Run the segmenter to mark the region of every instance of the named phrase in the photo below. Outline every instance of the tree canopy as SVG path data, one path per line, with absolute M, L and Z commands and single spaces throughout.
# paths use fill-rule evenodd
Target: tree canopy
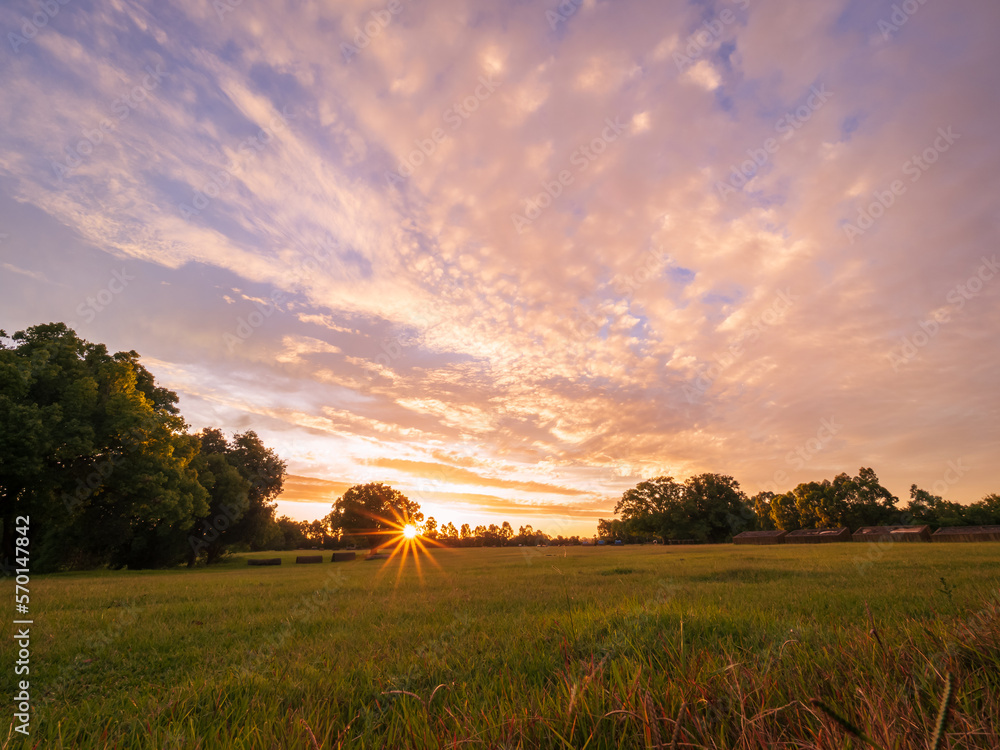
M 405 524 L 422 524 L 423 518 L 419 504 L 410 500 L 402 492 L 382 483 L 370 483 L 351 487 L 334 502 L 332 511 L 325 519 L 335 534 L 350 538 L 353 542 L 376 548 L 398 534 Z
M 753 525 L 753 514 L 737 481 L 729 476 L 708 473 L 690 477 L 682 484 L 669 477 L 663 476 L 648 480 L 625 492 L 615 508 L 615 514 L 621 516 L 624 532 L 649 537 L 656 536 L 665 539 L 688 539 L 700 542 L 723 542 Z
M 229 503 L 238 518 L 248 516 L 256 502 L 273 514 L 272 500 L 281 487 L 284 465 L 262 446 L 253 432 L 236 437 L 233 449 L 220 460 L 202 452 L 202 441 L 189 433 L 177 407 L 178 395 L 157 385 L 135 351 L 110 354 L 104 345 L 86 342 L 61 322 L 32 327 L 9 336 L 0 330 L 0 482 L 3 556 L 13 554 L 13 525 L 17 515 L 29 515 L 37 555 L 32 562 L 35 570 L 101 566 L 154 567 L 191 559 L 191 532 L 201 520 L 213 522 L 221 503 Z M 256 496 L 253 484 L 262 477 Z

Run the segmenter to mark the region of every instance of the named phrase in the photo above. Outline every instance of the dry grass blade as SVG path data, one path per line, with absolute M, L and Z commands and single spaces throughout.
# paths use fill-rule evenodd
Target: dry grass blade
M 446 688 L 448 684 L 442 683 L 435 687 L 427 701 L 428 706 L 432 702 L 437 692 L 442 688 Z
M 884 652 L 885 649 L 875 625 L 873 616 L 869 604 L 866 599 L 865 604 L 865 610 L 867 615 L 869 626 L 869 635 L 873 637 L 882 651 Z
M 313 732 L 308 724 L 304 719 L 300 717 L 299 722 L 305 729 L 311 743 L 313 750 L 321 750 L 320 746 Z
M 879 750 L 885 750 L 870 738 L 858 727 L 845 718 L 841 716 L 819 699 L 811 699 L 810 703 L 821 711 L 837 724 L 845 731 L 857 739 Z
M 948 672 L 945 679 L 945 688 L 936 723 L 935 730 L 930 743 L 930 750 L 939 750 L 940 744 L 944 734 L 944 729 L 946 725 L 948 711 L 953 695 L 953 677 L 950 671 Z

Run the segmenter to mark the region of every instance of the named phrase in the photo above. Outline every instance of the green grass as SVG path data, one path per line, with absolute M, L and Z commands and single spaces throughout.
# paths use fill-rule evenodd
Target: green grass
M 260 553 L 284 558 L 281 567 L 247 567 L 244 555 L 209 569 L 68 574 L 33 577 L 32 738 L 24 744 L 13 734 L 0 747 L 79 748 L 364 748 L 867 747 L 847 727 L 852 726 L 882 748 L 927 748 L 934 733 L 948 672 L 955 678 L 940 747 L 1000 747 L 1000 600 L 998 596 L 999 544 L 895 544 L 870 557 L 868 544 L 783 547 L 643 547 L 437 550 L 417 568 L 376 561 L 294 566 L 295 553 Z M 3 633 L 3 692 L 14 694 L 9 618 Z

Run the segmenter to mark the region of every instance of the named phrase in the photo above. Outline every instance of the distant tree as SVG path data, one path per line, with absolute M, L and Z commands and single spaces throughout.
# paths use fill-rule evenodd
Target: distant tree
M 804 528 L 846 527 L 853 530 L 865 526 L 898 524 L 903 519 L 896 505 L 898 501 L 887 489 L 883 487 L 872 469 L 862 467 L 855 478 L 843 472 L 831 480 L 814 481 L 799 484 L 792 492 L 772 497 L 769 503 L 771 519 L 776 527 L 788 531 Z
M 270 449 L 265 446 L 255 432 L 247 431 L 235 436 L 228 446 L 227 459 L 250 484 L 247 509 L 242 517 L 234 526 L 230 537 L 234 543 L 244 542 L 251 549 L 268 549 L 274 541 L 278 530 L 274 522 L 275 501 L 282 491 L 287 465 Z
M 972 525 L 1000 525 L 1000 495 L 994 493 L 986 496 L 981 500 L 971 504 L 966 511 L 965 517 L 968 523 Z
M 915 484 L 910 487 L 910 501 L 907 507 L 907 512 L 912 518 L 915 523 L 930 525 L 936 527 L 950 527 L 968 525 L 971 507 L 966 507 L 954 502 L 946 501 L 942 498 L 919 488 Z
M 460 539 L 463 545 L 463 546 L 467 546 L 471 541 L 473 536 L 470 528 L 469 524 L 466 523 L 461 525 L 460 535 Z
M 749 508 L 747 498 L 734 478 L 730 476 L 711 473 L 705 473 L 688 478 L 684 485 L 684 501 L 694 522 L 692 537 L 698 540 L 715 543 L 729 541 L 735 535 L 753 526 L 753 511 Z
M 754 512 L 755 520 L 756 530 L 775 530 L 775 523 L 771 513 L 771 501 L 775 497 L 775 493 L 770 491 L 762 491 L 753 497 L 750 502 Z
M 361 544 L 371 547 L 378 547 L 400 534 L 401 527 L 409 523 L 420 524 L 423 520 L 419 504 L 410 500 L 400 492 L 382 483 L 370 483 L 363 485 L 356 485 L 348 489 L 343 496 L 335 501 L 332 511 L 325 520 L 334 531 L 340 533 Z
M 453 523 L 449 522 L 442 527 L 441 534 L 438 539 L 450 545 L 457 545 L 459 538 L 459 533 Z
M 437 540 L 438 536 L 438 527 L 437 522 L 434 517 L 428 517 L 424 524 L 422 535 L 428 539 L 433 540 Z
M 633 488 L 626 491 L 616 505 L 614 511 L 631 531 L 638 533 L 646 532 L 666 538 L 685 538 L 672 536 L 675 531 L 685 524 L 684 487 L 671 477 L 663 476 L 644 481 Z
M 645 481 L 625 492 L 615 508 L 615 513 L 621 516 L 626 532 L 639 536 L 657 535 L 665 539 L 694 539 L 701 542 L 723 542 L 753 524 L 753 514 L 737 481 L 729 476 L 706 473 L 691 477 L 681 485 L 670 477 L 660 477 Z M 608 533 L 613 532 L 614 526 L 607 526 Z
M 838 527 L 842 525 L 841 520 L 846 515 L 846 506 L 843 499 L 839 498 L 833 486 L 828 479 L 821 482 L 811 482 L 799 484 L 792 492 L 798 514 L 798 522 L 801 528 L 819 528 Z
M 281 549 L 290 550 L 301 549 L 306 547 L 308 541 L 303 523 L 292 519 L 287 516 L 282 516 L 275 521 L 282 533 Z
M 512 527 L 508 521 L 504 521 L 500 529 L 501 544 L 505 545 L 508 544 L 514 536 Z
M 803 528 L 794 492 L 789 492 L 772 497 L 770 501 L 771 517 L 777 529 L 791 531 Z
M 192 467 L 197 473 L 199 483 L 207 490 L 209 498 L 208 511 L 204 517 L 197 520 L 188 537 L 187 557 L 189 566 L 193 566 L 203 552 L 207 563 L 211 564 L 219 560 L 226 549 L 226 545 L 235 542 L 233 527 L 246 512 L 249 505 L 250 484 L 228 460 L 225 452 L 202 452 L 192 462 Z M 211 440 L 217 434 L 221 435 L 220 431 L 212 431 L 207 437 Z
M 845 474 L 838 476 L 833 482 L 835 489 L 842 487 L 843 491 L 838 491 L 838 498 L 842 498 L 846 509 L 841 525 L 854 529 L 865 526 L 880 525 L 890 525 L 900 522 L 900 513 L 897 506 L 898 500 L 890 491 L 881 485 L 874 469 L 862 467 L 856 477 L 850 478 Z

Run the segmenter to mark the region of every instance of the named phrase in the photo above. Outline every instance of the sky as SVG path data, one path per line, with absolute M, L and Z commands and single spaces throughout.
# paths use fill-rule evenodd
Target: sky
M 627 489 L 650 477 L 732 474 L 750 495 L 870 467 L 905 504 L 911 483 L 962 503 L 1000 491 L 1000 263 L 1000 46 L 1000 6 L 992 0 L 635 2 L 628 0 L 481 3 L 470 0 L 175 0 L 8 0 L 0 9 L 0 328 L 11 331 L 62 320 L 88 340 L 139 353 L 160 384 L 175 390 L 191 429 L 255 430 L 289 465 L 279 513 L 318 519 L 351 484 L 382 480 L 403 491 L 440 522 L 530 524 L 553 535 L 591 534 Z

